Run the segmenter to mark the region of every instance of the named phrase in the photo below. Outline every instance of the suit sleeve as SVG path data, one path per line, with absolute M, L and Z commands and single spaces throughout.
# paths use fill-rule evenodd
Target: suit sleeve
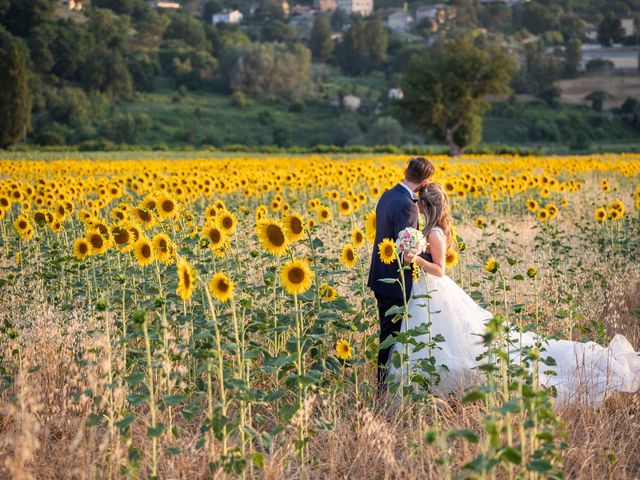
M 394 223 L 394 240 L 397 239 L 400 231 L 408 227 L 416 228 L 417 224 L 418 216 L 418 210 L 416 205 L 412 202 L 407 202 L 399 212 Z

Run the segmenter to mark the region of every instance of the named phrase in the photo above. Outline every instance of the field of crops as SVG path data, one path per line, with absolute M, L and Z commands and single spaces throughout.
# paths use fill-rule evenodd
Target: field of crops
M 599 408 L 555 404 L 552 392 L 540 388 L 527 370 L 505 362 L 503 324 L 545 335 L 607 343 L 614 333 L 624 333 L 638 351 L 640 335 L 640 155 L 605 155 L 589 157 L 434 157 L 436 178 L 450 196 L 458 247 L 447 253 L 447 273 L 496 316 L 485 345 L 495 362 L 478 388 L 442 399 L 430 395 L 428 385 L 381 398 L 376 395 L 377 313 L 372 293 L 365 287 L 375 232 L 375 203 L 382 192 L 402 179 L 406 157 L 331 158 L 322 156 L 156 160 L 147 158 L 116 159 L 8 160 L 0 162 L 0 473 L 2 478 L 369 478 L 634 478 L 640 477 L 640 394 L 614 394 Z M 527 357 L 530 362 L 546 361 L 543 348 Z

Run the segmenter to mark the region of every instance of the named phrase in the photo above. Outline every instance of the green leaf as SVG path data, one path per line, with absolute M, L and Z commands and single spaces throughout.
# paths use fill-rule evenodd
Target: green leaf
M 528 471 L 539 472 L 546 472 L 552 469 L 553 467 L 549 461 L 540 459 L 533 459 L 528 462 L 527 467 Z
M 165 429 L 165 426 L 162 422 L 155 427 L 156 428 L 148 427 L 147 432 L 147 436 L 151 438 L 157 438 L 161 436 Z
M 390 308 L 385 312 L 385 316 L 390 316 L 400 314 L 404 314 L 405 310 L 405 309 L 404 305 L 395 305 L 397 306 L 393 306 Z
M 132 424 L 135 419 L 134 415 L 130 413 L 126 414 L 122 419 L 115 423 L 115 426 L 121 430 L 121 432 L 125 430 L 128 426 Z
M 278 412 L 278 414 L 280 418 L 283 422 L 287 422 L 291 419 L 298 409 L 298 404 L 293 404 L 289 405 L 283 405 Z
M 477 434 L 467 429 L 457 429 L 459 430 L 454 430 L 447 432 L 447 437 L 450 438 L 461 437 L 465 439 L 471 443 L 477 443 L 479 439 Z
M 474 391 L 469 393 L 464 397 L 462 401 L 465 403 L 474 402 L 474 401 L 483 400 L 486 396 L 485 392 L 479 391 Z
M 187 399 L 187 396 L 183 394 L 176 394 L 174 395 L 168 395 L 164 396 L 163 400 L 165 404 L 170 406 L 175 405 L 184 401 Z
M 263 455 L 259 452 L 254 452 L 251 457 L 254 464 L 260 468 L 263 468 L 264 464 L 264 459 Z
M 499 454 L 499 458 L 507 461 L 514 464 L 520 464 L 522 460 L 521 452 L 517 449 L 513 447 L 505 447 Z
M 383 279 L 379 279 L 378 281 L 385 283 L 390 284 L 398 282 L 398 280 L 396 279 L 389 278 L 385 278 Z

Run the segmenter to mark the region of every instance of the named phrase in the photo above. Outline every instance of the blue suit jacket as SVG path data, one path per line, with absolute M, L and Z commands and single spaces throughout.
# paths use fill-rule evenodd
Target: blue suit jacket
M 400 279 L 397 261 L 387 265 L 380 260 L 378 246 L 386 237 L 395 242 L 400 231 L 408 227 L 417 228 L 419 211 L 407 189 L 399 184 L 384 192 L 378 202 L 376 209 L 376 236 L 374 244 L 371 264 L 368 281 L 368 287 L 376 293 L 395 299 L 402 300 L 402 290 L 399 282 L 391 283 L 381 282 L 380 279 L 389 278 Z M 404 270 L 407 300 L 411 292 L 412 282 L 411 270 Z M 423 255 L 427 260 L 431 261 L 428 255 Z

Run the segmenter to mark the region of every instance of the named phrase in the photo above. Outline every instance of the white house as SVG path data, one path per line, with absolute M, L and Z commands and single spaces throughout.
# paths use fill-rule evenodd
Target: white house
M 341 9 L 349 14 L 358 14 L 362 16 L 366 16 L 370 15 L 373 11 L 374 6 L 373 4 L 373 0 L 337 0 L 337 8 Z
M 390 30 L 397 32 L 406 32 L 409 28 L 410 24 L 413 22 L 413 18 L 404 10 L 402 10 L 391 13 L 387 19 L 387 25 Z
M 361 99 L 358 97 L 353 95 L 347 94 L 349 95 L 344 96 L 342 102 L 344 107 L 350 111 L 354 112 L 358 110 L 360 108 L 361 104 Z
M 404 93 L 402 89 L 398 88 L 390 88 L 388 92 L 388 99 L 391 100 L 402 100 L 404 97 Z
M 237 24 L 243 21 L 243 14 L 237 10 L 226 9 L 212 15 L 212 22 L 214 25 L 220 23 L 233 24 Z
M 622 29 L 623 29 L 625 33 L 625 37 L 630 37 L 634 35 L 635 35 L 636 31 L 635 27 L 634 18 L 632 17 L 623 17 L 621 18 L 620 18 Z

